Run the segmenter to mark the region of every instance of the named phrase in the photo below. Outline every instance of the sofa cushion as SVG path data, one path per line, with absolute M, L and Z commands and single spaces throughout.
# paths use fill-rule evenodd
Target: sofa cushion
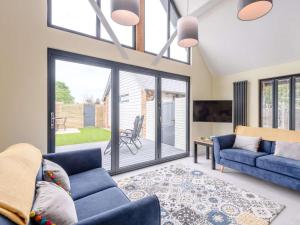
M 242 149 L 257 152 L 258 150 L 261 139 L 261 137 L 256 137 L 244 136 L 236 135 L 236 138 L 234 143 L 233 148 L 240 149 Z
M 43 176 L 45 181 L 54 183 L 61 187 L 68 192 L 71 190 L 69 178 L 67 174 L 63 168 L 57 164 L 51 161 L 44 159 L 43 160 Z
M 256 162 L 257 167 L 274 172 L 290 176 L 295 178 L 300 179 L 300 161 L 281 157 L 276 156 L 272 155 L 267 155 L 269 156 L 264 156 L 257 159 L 257 164 Z
M 78 219 L 80 221 L 87 218 L 97 215 L 104 212 L 121 206 L 130 202 L 128 198 L 125 195 L 119 188 L 114 187 L 96 193 L 80 199 L 75 201 L 75 205 L 77 213 Z
M 73 199 L 71 197 L 63 188 L 53 183 L 44 181 L 37 182 L 36 190 L 37 194 L 32 208 L 32 212 L 30 213 L 31 219 L 36 221 L 38 224 L 43 225 L 47 224 L 72 225 L 78 222 L 77 216 Z
M 221 150 L 220 154 L 221 158 L 223 158 L 229 160 L 246 164 L 251 166 L 255 166 L 256 164 L 256 158 L 267 155 L 267 153 L 263 152 L 255 152 L 247 150 L 239 149 L 223 149 L 225 150 Z
M 269 154 L 270 154 L 274 153 L 273 144 L 273 142 L 272 141 L 262 140 L 261 140 L 258 151 L 261 152 L 265 152 Z
M 85 197 L 108 188 L 117 186 L 117 185 L 106 171 L 102 168 L 97 168 L 70 176 L 70 180 L 72 193 L 72 196 L 74 200 Z
M 275 150 L 274 155 L 296 160 L 300 160 L 300 143 L 298 142 L 283 142 L 277 141 L 275 145 Z

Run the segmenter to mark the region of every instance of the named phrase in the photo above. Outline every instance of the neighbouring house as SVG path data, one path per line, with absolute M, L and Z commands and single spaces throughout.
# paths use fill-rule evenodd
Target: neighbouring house
M 142 134 L 141 134 L 143 138 L 154 141 L 155 137 L 155 81 L 154 77 L 126 72 L 122 71 L 120 78 L 120 130 L 132 129 L 136 116 L 144 116 L 144 120 Z M 167 80 L 162 85 L 161 107 L 162 135 L 162 143 L 170 145 L 180 149 L 186 149 L 186 88 L 185 83 L 181 83 L 177 81 Z M 111 83 L 109 78 L 102 101 L 104 102 L 103 117 L 103 121 L 104 127 L 110 127 L 111 123 Z

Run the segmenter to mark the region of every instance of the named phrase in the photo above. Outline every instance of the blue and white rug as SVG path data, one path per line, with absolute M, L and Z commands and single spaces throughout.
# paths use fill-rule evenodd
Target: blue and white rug
M 162 217 L 162 225 L 268 225 L 284 208 L 284 206 L 275 202 L 248 191 L 238 188 L 233 185 L 207 175 L 198 170 L 179 165 L 171 165 L 135 176 L 122 179 L 118 183 L 120 187 L 132 201 L 137 200 L 150 195 L 157 195 L 160 201 Z

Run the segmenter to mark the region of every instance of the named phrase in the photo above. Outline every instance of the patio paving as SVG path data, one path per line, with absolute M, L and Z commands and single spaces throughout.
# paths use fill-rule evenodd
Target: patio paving
M 150 161 L 155 159 L 155 144 L 152 140 L 143 139 L 142 142 L 143 146 L 136 155 L 131 154 L 131 153 L 126 146 L 122 146 L 120 150 L 120 167 L 124 167 L 144 162 Z M 108 143 L 109 142 L 95 142 L 93 143 L 89 143 L 73 145 L 63 146 L 56 147 L 56 152 L 65 152 L 70 151 L 83 150 L 95 148 L 102 148 L 102 160 L 103 166 L 106 170 L 110 170 L 111 166 L 111 155 L 109 154 L 104 155 L 104 151 Z M 162 144 L 162 157 L 166 157 L 179 154 L 185 153 L 185 150 L 179 149 L 169 145 Z

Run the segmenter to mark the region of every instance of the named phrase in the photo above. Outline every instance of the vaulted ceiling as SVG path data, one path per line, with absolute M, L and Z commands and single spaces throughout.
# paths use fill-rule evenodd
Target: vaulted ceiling
M 237 0 L 190 0 L 190 12 L 199 17 L 199 34 L 200 42 L 199 47 L 210 71 L 216 75 L 228 75 L 263 67 L 271 66 L 290 62 L 300 60 L 300 0 L 273 0 L 274 6 L 271 12 L 266 16 L 257 20 L 248 22 L 244 22 L 237 19 Z M 183 16 L 186 11 L 186 1 L 179 0 L 175 0 L 177 6 Z

